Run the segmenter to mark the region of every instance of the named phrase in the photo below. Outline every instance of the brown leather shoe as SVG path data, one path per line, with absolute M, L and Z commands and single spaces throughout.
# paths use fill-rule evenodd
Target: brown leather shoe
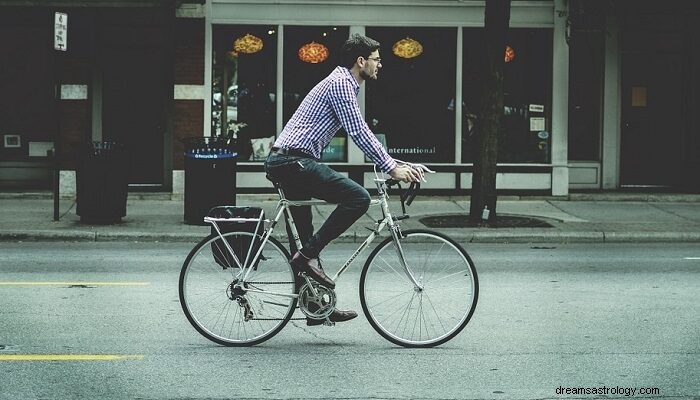
M 342 322 L 347 321 L 353 319 L 358 316 L 357 312 L 350 310 L 340 310 L 336 309 L 330 314 L 329 318 L 331 322 Z M 325 319 L 312 319 L 307 317 L 307 326 L 315 326 L 320 325 L 324 323 Z
M 335 282 L 328 277 L 320 267 L 317 257 L 313 259 L 308 259 L 299 252 L 297 251 L 292 258 L 291 265 L 295 273 L 305 272 L 310 277 L 322 285 L 333 290 L 335 287 Z

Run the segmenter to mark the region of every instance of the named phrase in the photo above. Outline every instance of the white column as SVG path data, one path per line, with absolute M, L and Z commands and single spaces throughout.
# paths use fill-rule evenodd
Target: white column
M 63 198 L 76 196 L 77 191 L 76 176 L 76 171 L 72 170 L 61 170 L 59 178 L 59 197 Z
M 277 50 L 276 88 L 276 138 L 284 127 L 283 115 L 284 97 L 284 45 L 283 47 L 284 39 L 284 26 L 280 24 L 277 27 Z
M 605 52 L 603 112 L 602 159 L 602 189 L 615 189 L 620 187 L 620 165 L 621 107 L 620 88 L 621 82 L 618 26 L 614 18 L 610 17 L 606 20 Z
M 102 141 L 103 136 L 102 133 L 102 123 L 103 95 L 103 74 L 101 66 L 98 68 L 94 68 L 92 73 L 91 112 L 91 139 L 94 141 Z
M 455 157 L 454 162 L 460 164 L 462 159 L 462 108 L 462 94 L 463 58 L 463 35 L 462 28 L 461 26 L 457 28 L 456 55 L 456 86 L 454 107 L 455 117 Z
M 204 86 L 205 90 L 204 97 L 204 117 L 203 136 L 211 136 L 211 122 L 212 112 L 211 108 L 212 102 L 212 47 L 212 9 L 211 0 L 207 0 L 205 6 L 205 32 L 204 55 Z
M 557 196 L 568 195 L 569 187 L 568 148 L 568 99 L 569 77 L 569 52 L 568 45 L 565 40 L 566 28 L 566 15 L 567 8 L 565 0 L 555 0 L 554 15 L 553 56 L 553 71 L 552 126 L 551 142 L 552 182 L 552 195 Z

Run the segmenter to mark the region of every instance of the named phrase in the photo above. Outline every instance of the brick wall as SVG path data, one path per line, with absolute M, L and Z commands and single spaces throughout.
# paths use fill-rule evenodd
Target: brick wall
M 58 109 L 60 117 L 60 123 L 58 135 L 56 141 L 61 169 L 67 169 L 71 170 L 76 168 L 78 158 L 80 157 L 86 143 L 91 138 L 91 104 L 89 99 L 60 99 Z M 87 88 L 90 82 L 90 60 L 66 57 L 61 63 L 58 71 L 60 85 L 83 85 Z
M 175 84 L 181 84 L 204 85 L 204 20 L 200 19 L 191 19 L 177 18 L 175 25 L 176 44 L 175 51 L 174 76 Z
M 87 136 L 90 128 L 89 124 L 90 118 L 90 103 L 86 100 L 62 100 L 59 106 L 59 112 L 61 116 L 61 121 L 56 146 L 57 146 L 61 169 L 68 170 L 72 170 L 76 168 L 78 158 L 85 145 Z
M 195 85 L 202 86 L 201 94 L 204 94 L 204 38 L 205 24 L 202 18 L 177 18 L 175 25 L 175 33 L 176 39 L 174 69 L 174 85 Z M 174 101 L 173 130 L 173 170 L 184 169 L 183 151 L 182 138 L 203 135 L 204 104 L 202 99 L 176 99 Z
M 174 107 L 174 119 L 173 123 L 174 127 L 173 153 L 173 169 L 184 169 L 184 162 L 183 155 L 184 149 L 181 140 L 186 137 L 197 136 L 202 136 L 203 118 L 203 101 L 199 100 L 176 100 Z

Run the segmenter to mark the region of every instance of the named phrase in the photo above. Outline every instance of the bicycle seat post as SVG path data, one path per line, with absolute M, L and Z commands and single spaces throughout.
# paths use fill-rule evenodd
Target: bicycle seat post
M 298 249 L 302 248 L 302 245 L 290 207 L 289 201 L 286 197 L 283 189 L 280 183 L 270 179 L 278 193 L 280 199 L 278 203 L 278 211 L 283 207 L 283 211 L 287 218 L 287 223 L 292 233 L 293 239 Z
M 279 183 L 275 182 L 273 182 L 274 186 L 277 190 L 280 200 L 286 200 L 286 198 L 283 190 L 281 185 Z

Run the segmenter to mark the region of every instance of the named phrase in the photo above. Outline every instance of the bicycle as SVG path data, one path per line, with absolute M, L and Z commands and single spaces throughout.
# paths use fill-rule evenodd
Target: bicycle
M 333 324 L 328 318 L 336 306 L 335 291 L 320 285 L 304 274 L 296 277 L 291 267 L 289 252 L 272 234 L 284 212 L 298 249 L 302 246 L 289 207 L 328 204 L 321 200 L 288 201 L 280 184 L 275 184 L 280 198 L 272 219 L 265 219 L 263 209 L 252 208 L 257 214 L 230 218 L 204 217 L 215 231 L 195 246 L 185 260 L 179 278 L 179 296 L 182 308 L 188 320 L 197 331 L 212 342 L 228 346 L 251 346 L 272 338 L 290 321 L 297 307 L 306 317 L 325 320 L 326 325 Z M 366 238 L 332 278 L 334 282 L 387 226 L 391 235 L 378 244 L 367 258 L 360 277 L 360 298 L 362 309 L 371 326 L 383 337 L 393 343 L 406 347 L 430 347 L 442 344 L 453 338 L 467 325 L 475 310 L 479 289 L 477 273 L 473 262 L 466 250 L 452 239 L 441 233 L 425 229 L 402 230 L 398 222 L 409 217 L 404 206 L 410 205 L 421 185 L 414 183 L 400 196 L 403 215 L 393 216 L 389 208 L 389 188 L 395 185 L 401 187 L 398 181 L 381 178 L 375 169 L 375 181 L 378 195 L 370 201 L 372 205 L 381 207 L 382 217 Z M 255 229 L 244 229 L 222 232 L 219 223 L 255 225 Z

